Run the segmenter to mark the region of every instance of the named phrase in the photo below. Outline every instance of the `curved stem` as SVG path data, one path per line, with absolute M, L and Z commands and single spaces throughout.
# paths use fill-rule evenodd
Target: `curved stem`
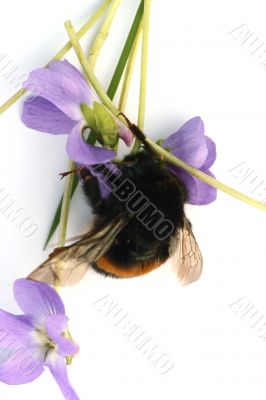
M 110 10 L 107 15 L 99 31 L 93 44 L 90 49 L 89 54 L 89 58 L 93 69 L 94 68 L 95 68 L 96 61 L 100 51 L 109 33 L 109 30 L 121 1 L 122 0 L 113 0 L 113 1 L 110 7 Z
M 99 8 L 82 27 L 77 33 L 77 36 L 79 39 L 87 33 L 90 28 L 94 25 L 110 4 L 112 0 L 105 0 Z M 21 88 L 10 98 L 3 104 L 0 107 L 0 115 L 4 113 L 6 111 L 21 98 L 27 93 L 27 89 Z M 72 47 L 72 45 L 70 41 L 68 41 L 62 48 L 52 59 L 53 60 L 59 60 L 63 58 L 66 54 Z
M 144 7 L 143 29 L 142 46 L 141 68 L 140 89 L 139 99 L 138 122 L 138 126 L 142 131 L 144 130 L 146 103 L 147 74 L 148 58 L 149 34 L 150 18 L 151 0 L 145 0 Z M 138 139 L 136 139 L 133 148 L 132 153 L 136 153 L 139 151 L 141 143 Z

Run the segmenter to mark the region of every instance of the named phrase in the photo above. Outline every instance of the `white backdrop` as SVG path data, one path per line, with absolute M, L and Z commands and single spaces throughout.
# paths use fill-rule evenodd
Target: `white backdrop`
M 186 207 L 204 257 L 204 271 L 201 280 L 185 288 L 179 288 L 174 274 L 167 265 L 141 278 L 118 280 L 105 278 L 91 271 L 81 283 L 62 292 L 71 324 L 71 331 L 81 350 L 68 370 L 70 378 L 81 399 L 101 400 L 105 398 L 128 399 L 160 398 L 190 400 L 197 398 L 221 400 L 227 398 L 263 400 L 266 394 L 265 298 L 265 214 L 220 192 L 216 203 L 203 207 Z M 154 0 L 152 8 L 146 125 L 145 132 L 155 139 L 165 137 L 191 117 L 199 115 L 204 119 L 206 132 L 217 143 L 218 157 L 212 170 L 220 180 L 262 200 L 266 200 L 266 170 L 265 166 L 266 124 L 265 102 L 266 84 L 265 47 L 266 35 L 264 2 L 257 0 L 243 2 L 239 0 L 218 2 L 189 0 L 181 2 Z M 19 313 L 12 296 L 12 283 L 16 278 L 23 277 L 44 260 L 51 248 L 44 253 L 42 249 L 54 210 L 62 193 L 63 183 L 59 181 L 58 173 L 66 170 L 65 137 L 57 137 L 28 130 L 20 121 L 22 101 L 0 117 L 1 142 L 0 149 L 0 189 L 39 227 L 32 236 L 26 237 L 22 230 L 17 230 L 4 213 L 0 213 L 1 252 L 0 257 L 0 308 Z M 47 62 L 68 39 L 62 22 L 70 18 L 78 28 L 99 4 L 99 0 L 63 0 L 39 2 L 31 0 L 3 1 L 0 19 L 0 102 L 5 101 L 14 91 L 15 82 L 5 76 L 4 59 L 15 69 L 18 77 Z M 98 62 L 97 73 L 104 85 L 108 84 L 139 1 L 124 0 Z M 47 370 L 37 381 L 24 386 L 10 387 L 0 383 L 0 400 L 62 398 L 61 393 Z M 137 325 L 144 338 L 150 338 L 150 348 L 159 345 L 158 358 L 154 364 L 123 332 L 123 323 L 106 313 L 108 304 L 103 308 L 104 298 L 113 303 L 125 320 Z M 71 208 L 69 236 L 85 231 L 91 215 L 79 191 Z M 129 118 L 136 119 L 138 91 L 138 61 L 127 110 Z M 82 43 L 88 47 L 96 30 L 96 26 Z M 169 373 L 161 367 L 168 356 Z M 71 52 L 68 59 L 75 62 L 75 56 Z

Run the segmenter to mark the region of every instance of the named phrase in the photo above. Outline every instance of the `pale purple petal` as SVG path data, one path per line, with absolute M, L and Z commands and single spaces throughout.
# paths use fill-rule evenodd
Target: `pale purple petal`
M 74 120 L 79 121 L 82 117 L 80 109 L 80 104 L 85 103 L 89 105 L 92 105 L 95 98 L 91 89 L 78 70 L 65 60 L 66 61 L 53 61 L 50 68 L 40 68 L 36 69 L 31 72 L 27 81 L 22 85 L 27 89 L 31 91 L 36 96 L 43 97 L 52 103 L 70 118 Z
M 34 327 L 30 318 L 26 318 L 28 317 L 23 315 L 20 316 L 14 315 L 5 311 L 0 308 L 0 333 L 5 332 L 11 336 L 15 334 L 16 339 L 21 341 L 27 346 L 33 346 L 34 342 L 30 334 L 34 331 Z M 1 342 L 0 345 L 1 347 Z
M 19 279 L 15 281 L 13 288 L 15 300 L 24 313 L 34 316 L 37 321 L 41 321 L 51 315 L 61 314 L 65 314 L 65 310 L 64 305 L 61 299 L 56 291 L 51 287 L 47 284 L 26 279 Z
M 48 335 L 53 341 L 57 346 L 56 352 L 62 357 L 65 357 L 69 355 L 73 355 L 77 353 L 79 349 L 77 345 L 76 345 L 71 341 L 67 339 L 63 336 L 67 329 L 67 324 L 68 318 L 64 315 L 54 315 L 56 316 L 51 316 L 46 319 L 45 324 L 46 331 Z
M 207 136 L 205 136 L 208 152 L 207 158 L 201 168 L 202 170 L 206 170 L 207 171 L 212 166 L 216 159 L 217 154 L 216 153 L 216 145 L 214 141 Z
M 117 118 L 115 118 L 115 122 L 117 126 L 118 130 L 118 136 L 124 141 L 127 146 L 129 146 L 132 144 L 134 137 L 130 129 Z
M 41 97 L 37 97 L 33 99 L 31 98 L 27 99 L 23 106 L 22 120 L 25 125 L 30 128 L 36 130 L 53 134 L 66 134 L 70 133 L 77 122 L 71 119 L 54 105 L 49 101 Z
M 197 178 L 196 178 L 185 171 L 179 168 L 169 164 L 168 163 L 167 168 L 175 174 L 182 180 L 186 187 L 188 192 L 188 198 L 187 203 L 194 205 L 206 205 L 216 200 L 217 196 L 217 189 L 216 189 Z M 214 177 L 214 175 L 209 171 L 203 171 L 208 175 Z
M 66 400 L 79 400 L 79 398 L 69 382 L 67 374 L 67 368 L 64 359 L 59 356 L 54 352 L 52 354 L 48 356 L 46 360 L 46 364 L 49 368 L 53 376 L 60 388 Z
M 73 129 L 68 139 L 67 144 L 67 151 L 70 159 L 80 164 L 85 165 L 97 164 L 101 163 L 105 163 L 115 158 L 115 153 L 111 150 L 90 145 L 84 140 L 82 133 L 82 129 L 84 128 L 83 123 L 78 123 Z
M 209 185 L 201 180 L 197 178 L 193 177 L 194 181 L 195 181 L 195 185 L 197 188 L 197 196 L 192 199 L 191 204 L 200 205 L 205 205 L 209 204 L 213 202 L 217 199 L 217 189 Z M 215 178 L 214 174 L 212 172 L 208 171 L 204 171 L 206 174 L 214 178 Z
M 0 364 L 0 382 L 10 385 L 16 385 L 23 384 L 31 382 L 39 377 L 42 373 L 44 371 L 43 364 L 39 362 L 36 358 L 32 356 L 26 347 L 17 347 L 17 351 L 13 352 L 12 357 L 6 361 Z
M 11 385 L 27 383 L 36 379 L 43 371 L 43 365 L 34 355 L 37 344 L 34 339 L 33 332 L 34 330 L 28 318 L 21 316 L 16 316 L 0 309 L 0 344 L 1 348 L 0 355 L 0 381 Z
M 75 82 L 79 87 L 82 92 L 86 95 L 88 90 L 90 91 L 90 96 L 94 99 L 96 100 L 97 98 L 96 94 L 88 84 L 81 72 L 72 64 L 66 60 L 53 60 L 48 65 L 49 69 L 63 75 L 64 78 L 68 79 L 75 80 Z
M 162 146 L 169 149 L 174 155 L 189 164 L 194 167 L 199 168 L 203 165 L 206 159 L 208 154 L 208 150 L 204 133 L 204 126 L 203 122 L 200 117 L 194 117 L 188 121 L 176 132 L 163 141 Z

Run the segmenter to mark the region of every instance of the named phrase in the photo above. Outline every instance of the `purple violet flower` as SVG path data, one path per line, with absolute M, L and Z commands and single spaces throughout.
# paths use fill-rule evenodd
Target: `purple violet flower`
M 60 388 L 66 400 L 80 400 L 68 381 L 66 365 L 64 358 L 67 356 L 76 354 L 78 351 L 78 346 L 64 336 L 67 326 L 68 319 L 65 314 L 65 309 L 62 301 L 56 291 L 47 284 L 23 279 L 17 279 L 13 285 L 15 299 L 25 315 L 14 315 L 5 311 L 0 309 L 0 323 L 1 341 L 0 364 L 0 381 L 10 385 L 15 385 L 24 384 L 33 381 L 41 375 L 46 365 L 49 369 Z
M 39 68 L 32 71 L 23 86 L 36 96 L 31 97 L 26 100 L 23 107 L 22 120 L 27 127 L 43 132 L 54 134 L 69 134 L 67 145 L 67 151 L 70 158 L 74 161 L 88 165 L 107 162 L 111 160 L 115 157 L 114 151 L 108 149 L 87 144 L 82 135 L 83 129 L 86 128 L 86 122 L 80 108 L 82 103 L 92 107 L 94 101 L 97 101 L 97 97 L 80 72 L 71 64 L 67 60 L 50 62 L 48 68 Z M 120 122 L 118 118 L 114 117 L 115 122 L 117 126 L 119 136 L 129 147 L 133 140 L 133 136 L 130 130 Z
M 185 123 L 184 125 L 162 142 L 162 147 L 167 148 L 174 155 L 190 165 L 202 171 L 208 175 L 214 177 L 213 173 L 209 169 L 213 164 L 216 158 L 216 145 L 211 139 L 204 134 L 204 124 L 200 117 L 194 117 Z M 178 176 L 182 180 L 186 186 L 188 191 L 188 199 L 187 203 L 194 205 L 206 205 L 216 200 L 218 190 L 198 179 L 182 169 L 170 164 L 167 164 L 168 169 Z
M 216 147 L 214 142 L 208 137 L 204 135 L 204 127 L 203 122 L 200 117 L 195 117 L 186 122 L 184 125 L 162 142 L 162 146 L 172 152 L 171 153 L 187 163 L 213 177 L 215 176 L 209 170 L 216 158 Z M 166 165 L 168 169 L 182 180 L 186 186 L 188 193 L 188 198 L 187 203 L 194 205 L 206 205 L 216 200 L 218 190 L 214 188 L 193 176 L 182 169 L 168 163 Z M 119 169 L 114 163 L 106 163 L 103 165 L 89 167 L 90 172 L 97 177 L 99 184 L 101 193 L 103 198 L 108 197 L 112 189 L 106 185 L 104 175 L 100 172 L 103 170 L 108 170 L 117 176 L 119 173 Z

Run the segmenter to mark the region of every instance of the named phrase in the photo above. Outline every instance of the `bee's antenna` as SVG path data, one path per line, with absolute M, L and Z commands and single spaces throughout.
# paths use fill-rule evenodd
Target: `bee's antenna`
M 130 129 L 133 124 L 132 122 L 131 124 L 131 122 L 123 112 L 120 112 L 117 116 L 118 118 L 121 114 L 122 116 L 125 120 L 127 123 L 129 127 Z

